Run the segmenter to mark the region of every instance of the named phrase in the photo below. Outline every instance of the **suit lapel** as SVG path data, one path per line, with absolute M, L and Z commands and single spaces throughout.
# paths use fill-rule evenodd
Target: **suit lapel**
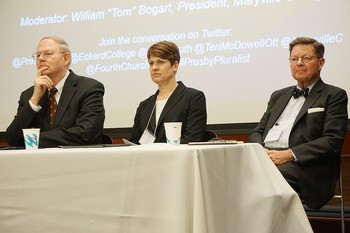
M 57 106 L 57 109 L 54 122 L 54 128 L 56 128 L 63 116 L 65 112 L 68 107 L 71 100 L 77 89 L 76 84 L 77 86 L 77 78 L 75 74 L 71 71 L 65 82 L 59 102 Z
M 319 97 L 321 95 L 324 85 L 323 81 L 320 78 L 320 80 L 316 82 L 309 95 L 306 99 L 294 122 L 293 124 L 293 128 L 295 126 L 297 122 L 301 119 L 303 115 L 307 113 L 308 110 Z
M 178 86 L 177 87 L 171 95 L 166 104 L 164 107 L 164 108 L 158 121 L 158 125 L 161 124 L 168 113 L 178 102 L 182 97 L 183 96 L 183 92 L 185 88 L 185 86 L 182 82 L 178 82 Z
M 291 97 L 292 93 L 292 88 L 287 88 L 284 94 L 281 95 L 278 99 L 278 104 L 275 104 L 274 108 L 271 112 L 270 119 L 267 126 L 268 129 L 272 128 L 273 126 L 278 120 L 288 103 Z
M 148 129 L 155 134 L 157 132 L 154 132 L 156 127 L 155 123 L 156 119 L 155 118 L 156 112 L 155 106 L 156 102 L 156 98 L 158 91 L 157 91 L 155 95 L 152 96 L 150 102 L 151 104 L 148 106 L 147 107 L 145 112 L 147 117 L 148 115 L 147 121 L 150 120 L 150 122 L 148 126 Z

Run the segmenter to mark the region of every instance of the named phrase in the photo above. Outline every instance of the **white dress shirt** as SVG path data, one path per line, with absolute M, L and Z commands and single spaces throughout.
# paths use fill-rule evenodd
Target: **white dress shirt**
M 274 125 L 269 131 L 264 141 L 265 147 L 270 148 L 289 148 L 289 138 L 292 127 L 295 120 L 303 105 L 305 101 L 305 96 L 300 96 L 299 98 L 295 98 L 292 96 L 289 101 L 286 107 L 279 118 Z M 310 92 L 314 84 L 313 84 L 308 87 Z M 297 87 L 300 89 L 302 88 Z

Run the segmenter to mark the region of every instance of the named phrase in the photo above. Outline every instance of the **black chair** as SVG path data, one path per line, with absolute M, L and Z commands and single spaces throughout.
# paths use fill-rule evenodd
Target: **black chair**
M 113 140 L 112 137 L 106 134 L 102 134 L 102 144 L 113 144 Z
M 343 189 L 342 172 L 341 165 L 340 163 L 340 168 L 338 182 L 338 186 L 339 188 L 333 196 L 332 199 L 339 199 L 340 203 L 340 208 L 341 228 L 341 233 L 345 233 L 345 213 L 344 202 Z M 334 206 L 325 206 L 318 210 L 313 210 L 304 205 L 304 208 L 308 216 L 314 216 L 318 217 L 329 216 L 329 215 L 337 217 L 340 215 L 336 214 L 340 210 Z M 302 203 L 303 202 L 302 198 L 299 193 L 300 198 L 301 198 Z
M 206 130 L 203 138 L 203 141 L 206 142 L 216 138 L 218 138 L 217 134 L 213 131 L 210 130 Z
M 340 204 L 341 220 L 341 227 L 342 233 L 345 233 L 345 224 L 344 209 L 343 186 L 342 176 L 342 172 L 341 165 L 340 166 L 340 170 L 338 182 L 339 184 L 339 193 L 335 194 L 333 197 L 333 199 L 338 199 L 340 200 Z

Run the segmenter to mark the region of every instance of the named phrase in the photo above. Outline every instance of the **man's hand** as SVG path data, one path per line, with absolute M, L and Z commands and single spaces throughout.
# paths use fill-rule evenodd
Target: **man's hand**
M 39 102 L 43 95 L 45 94 L 46 90 L 50 90 L 54 86 L 52 80 L 46 75 L 42 75 L 42 72 L 46 70 L 48 68 L 45 66 L 40 68 L 39 69 L 37 75 L 37 76 L 34 81 L 34 91 L 32 96 L 30 100 L 34 105 L 38 105 Z
M 265 151 L 270 158 L 276 166 L 277 165 L 283 164 L 287 162 L 295 160 L 294 159 L 294 158 L 291 151 L 287 149 L 288 150 L 269 150 L 265 148 Z

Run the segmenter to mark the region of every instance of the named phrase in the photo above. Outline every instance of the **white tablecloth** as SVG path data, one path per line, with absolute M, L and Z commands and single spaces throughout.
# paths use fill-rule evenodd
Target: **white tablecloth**
M 0 233 L 6 233 L 172 233 L 254 233 L 313 232 L 297 194 L 292 190 L 258 144 L 189 146 L 183 145 L 152 144 L 150 145 L 113 148 L 65 149 L 41 149 L 33 151 L 18 150 L 12 151 L 0 151 Z

